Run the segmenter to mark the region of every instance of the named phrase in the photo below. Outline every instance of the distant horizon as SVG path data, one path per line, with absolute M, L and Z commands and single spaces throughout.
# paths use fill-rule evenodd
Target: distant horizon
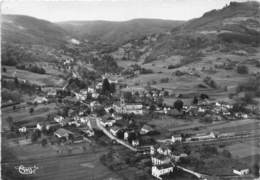
M 99 21 L 122 22 L 138 19 L 150 19 L 180 21 L 187 21 L 196 18 L 201 17 L 204 13 L 214 9 L 220 9 L 229 4 L 233 0 L 101 0 L 61 1 L 30 1 L 27 0 L 23 1 L 4 1 L 1 5 L 1 11 L 3 15 L 19 15 L 30 16 L 35 18 L 54 22 L 77 21 Z M 238 0 L 235 2 L 245 2 L 248 0 Z
M 58 21 L 54 22 L 55 21 L 49 21 L 49 20 L 36 17 L 28 15 L 20 14 L 1 14 L 4 16 L 10 16 L 8 15 L 13 16 L 25 16 L 37 19 L 42 20 L 48 21 L 54 23 L 71 22 L 96 22 L 98 21 L 103 22 L 101 21 L 108 22 L 112 22 L 116 23 L 125 22 L 136 20 L 154 20 L 171 21 L 178 21 L 183 22 L 188 21 L 191 19 L 185 20 L 181 20 L 169 19 L 153 18 L 137 18 L 125 20 L 117 20 L 119 21 L 113 20 L 104 20 L 100 19 L 92 20 L 75 20 L 71 19 L 73 20 Z

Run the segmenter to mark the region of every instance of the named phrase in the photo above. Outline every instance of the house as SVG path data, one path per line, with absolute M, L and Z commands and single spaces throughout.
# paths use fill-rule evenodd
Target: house
M 67 125 L 70 121 L 70 119 L 68 118 L 64 118 L 61 116 L 56 116 L 54 119 L 54 121 L 58 123 L 62 126 L 63 126 Z
M 88 127 L 83 127 L 85 128 L 80 128 L 81 132 L 83 133 L 89 137 L 95 136 L 94 135 L 94 131 Z
M 124 113 L 129 114 L 134 113 L 132 114 L 137 114 L 141 115 L 144 114 L 143 105 L 139 104 L 119 104 L 121 105 L 114 104 L 113 106 L 114 110 L 118 113 Z
M 140 144 L 140 143 L 138 139 L 134 139 L 133 141 L 132 139 L 132 146 L 139 146 Z
M 146 134 L 154 131 L 154 130 L 151 126 L 144 124 L 146 125 L 143 125 L 142 129 L 141 127 L 140 133 L 141 135 L 145 135 Z
M 203 134 L 205 133 L 201 134 L 198 134 L 194 137 L 192 138 L 195 138 L 199 140 L 211 139 L 216 138 L 215 134 L 212 132 L 208 133 L 210 134 Z
M 243 176 L 249 174 L 249 169 L 233 169 L 233 173 L 239 175 L 239 176 Z
M 102 89 L 102 87 L 103 83 L 101 82 L 100 82 L 96 85 L 96 89 Z
M 168 157 L 157 153 L 153 156 L 151 156 L 151 160 L 153 165 L 158 165 L 167 164 L 171 162 L 171 159 Z
M 73 120 L 75 121 L 72 121 L 68 122 L 68 125 L 72 126 L 70 125 L 76 125 L 74 126 L 79 127 L 81 124 L 77 121 Z
M 113 119 L 105 119 L 103 118 L 100 122 L 101 125 L 105 127 L 112 127 L 116 121 Z
M 74 134 L 70 131 L 63 128 L 60 128 L 54 132 L 54 135 L 58 137 L 59 138 L 66 138 L 67 141 L 69 138 L 69 136 L 73 135 Z
M 152 166 L 152 175 L 157 178 L 161 180 L 163 179 L 160 177 L 160 176 L 171 173 L 172 171 L 173 173 L 173 166 L 170 164 L 165 164 L 157 166 Z
M 43 103 L 47 103 L 48 101 L 49 100 L 45 97 L 41 97 L 37 96 L 33 101 L 33 103 L 42 104 Z
M 171 139 L 173 143 L 177 142 L 181 142 L 182 140 L 182 136 L 180 135 L 173 135 Z
M 117 134 L 121 129 L 121 128 L 117 126 L 112 126 L 114 127 L 111 127 L 110 131 L 112 135 L 117 136 Z
M 102 105 L 96 101 L 92 101 L 91 103 L 90 101 L 90 105 L 91 111 L 94 111 L 94 109 Z
M 47 94 L 47 97 L 55 97 L 57 95 L 57 91 L 54 89 L 50 90 Z
M 176 162 L 177 162 L 181 159 L 179 158 L 183 158 L 189 156 L 185 153 L 175 154 L 173 153 L 171 156 L 172 159 Z
M 43 127 L 43 126 L 39 124 L 41 123 L 37 123 L 36 128 L 37 129 L 41 131 Z
M 55 118 L 54 116 L 54 121 L 58 123 L 61 123 L 63 121 L 64 117 L 60 116 L 56 116 Z
M 86 100 L 87 97 L 88 96 L 80 93 L 77 93 L 75 92 L 76 99 L 80 101 L 82 101 Z
M 127 141 L 128 141 L 129 133 L 130 132 L 126 131 L 124 133 L 124 140 Z
M 166 156 L 169 155 L 171 155 L 172 151 L 169 149 L 170 148 L 164 145 L 163 145 L 161 146 L 157 149 L 157 151 L 158 153 Z

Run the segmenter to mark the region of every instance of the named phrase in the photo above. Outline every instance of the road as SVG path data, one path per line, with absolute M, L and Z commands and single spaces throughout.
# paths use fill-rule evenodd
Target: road
M 115 140 L 116 141 L 120 144 L 135 152 L 137 151 L 137 149 L 131 146 L 122 140 L 121 140 L 114 136 L 105 128 L 100 124 L 100 121 L 97 117 L 96 119 L 96 123 L 98 128 L 104 132 L 104 134 L 106 134 L 111 140 Z

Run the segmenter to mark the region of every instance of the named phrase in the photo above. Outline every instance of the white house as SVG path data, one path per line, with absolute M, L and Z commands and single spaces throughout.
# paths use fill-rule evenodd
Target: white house
M 173 166 L 170 164 L 162 164 L 164 165 L 156 166 L 152 166 L 152 175 L 157 178 L 161 180 L 163 179 L 159 176 L 167 174 L 171 172 L 173 172 Z
M 194 137 L 192 138 L 196 138 L 200 140 L 208 139 L 215 138 L 216 137 L 214 133 L 212 132 L 208 133 L 210 134 L 198 134 Z
M 43 126 L 39 124 L 39 123 L 37 123 L 36 128 L 37 129 L 41 131 L 43 127 L 41 127 Z
M 181 154 L 176 155 L 178 154 L 172 154 L 171 157 L 175 162 L 178 162 L 179 161 L 181 157 L 185 157 L 189 156 L 185 153 L 181 153 Z
M 64 119 L 64 117 L 60 116 L 56 116 L 55 118 L 54 116 L 54 121 L 58 123 L 61 123 Z
M 144 135 L 150 132 L 154 131 L 154 129 L 150 126 L 145 124 L 141 129 L 140 132 L 141 135 Z
M 50 90 L 47 94 L 48 97 L 55 97 L 57 94 L 56 90 L 52 89 L 53 90 Z
M 180 135 L 176 135 L 171 137 L 173 138 L 171 139 L 173 143 L 177 142 L 181 142 L 182 140 L 182 136 Z
M 249 174 L 249 169 L 233 169 L 233 173 L 239 175 L 239 176 L 243 176 Z
M 140 115 L 144 114 L 143 107 L 141 104 L 124 104 L 118 105 L 114 104 L 113 107 L 117 113 L 125 113 L 129 114 L 133 113 L 136 114 L 140 114 Z
M 88 87 L 88 88 L 87 92 L 90 93 L 95 93 L 95 89 L 93 88 Z
M 128 140 L 129 134 L 126 130 L 124 133 L 124 140 L 127 141 Z
M 76 99 L 81 101 L 84 100 L 82 101 L 86 100 L 87 96 L 83 94 L 79 93 L 75 93 L 76 97 Z
M 169 157 L 159 154 L 154 155 L 156 156 L 151 156 L 151 160 L 153 165 L 158 165 L 167 164 L 171 162 L 171 159 Z
M 72 132 L 62 128 L 58 129 L 58 130 L 54 132 L 54 135 L 58 137 L 58 138 L 62 138 L 63 137 L 67 139 L 69 138 L 69 135 L 73 135 L 73 133 Z
M 46 103 L 48 102 L 48 99 L 45 97 L 41 97 L 37 96 L 33 101 L 33 103 L 39 103 L 37 104 Z
M 92 92 L 92 98 L 97 99 L 99 97 L 99 93 L 94 92 L 93 94 Z
M 110 130 L 111 134 L 115 136 L 117 136 L 117 132 L 118 133 L 120 129 L 121 128 L 117 126 L 113 126 Z
M 139 146 L 140 144 L 139 140 L 137 139 L 133 140 L 132 141 L 132 146 Z
M 105 127 L 112 127 L 116 121 L 113 119 L 112 120 L 102 119 L 100 122 L 101 125 Z
M 157 150 L 158 153 L 166 156 L 169 155 L 171 155 L 172 152 L 168 147 L 164 146 L 160 146 Z

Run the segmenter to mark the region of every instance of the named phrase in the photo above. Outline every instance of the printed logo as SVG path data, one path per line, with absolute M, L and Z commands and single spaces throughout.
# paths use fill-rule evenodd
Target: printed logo
M 38 169 L 40 168 L 35 165 L 31 167 L 26 167 L 22 165 L 15 167 L 15 169 L 18 169 L 18 172 L 23 175 L 30 175 L 35 174 L 37 169 Z

